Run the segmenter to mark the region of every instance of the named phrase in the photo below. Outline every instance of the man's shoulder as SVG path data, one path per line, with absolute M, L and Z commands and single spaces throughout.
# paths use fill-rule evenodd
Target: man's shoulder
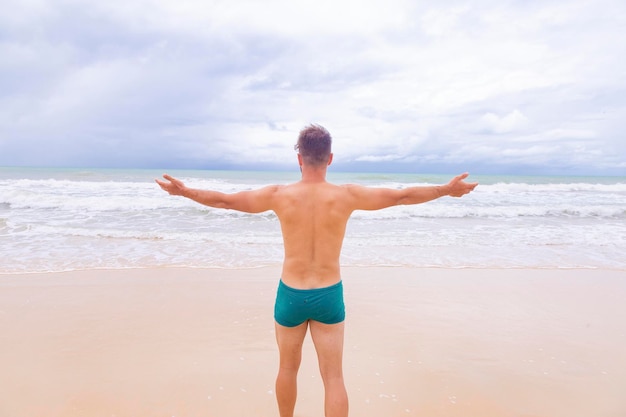
M 339 186 L 351 193 L 360 191 L 368 188 L 364 186 L 357 184 L 349 183 L 347 184 L 343 184 Z

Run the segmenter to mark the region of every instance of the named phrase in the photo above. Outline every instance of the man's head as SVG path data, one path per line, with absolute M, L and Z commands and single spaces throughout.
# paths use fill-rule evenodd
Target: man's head
M 312 166 L 325 166 L 329 164 L 330 160 L 332 140 L 330 133 L 323 127 L 315 124 L 311 124 L 305 128 L 300 132 L 296 148 L 301 156 L 304 164 Z

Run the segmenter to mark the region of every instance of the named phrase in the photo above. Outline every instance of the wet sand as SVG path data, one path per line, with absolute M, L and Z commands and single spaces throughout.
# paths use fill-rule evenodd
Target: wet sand
M 626 272 L 613 270 L 443 269 L 393 268 L 346 268 L 343 272 L 347 313 L 344 368 L 352 416 L 575 417 L 623 417 L 626 413 L 626 305 Z M 279 269 L 163 269 L 95 270 L 44 274 L 0 275 L 0 416 L 14 417 L 187 416 L 246 417 L 278 416 L 273 388 L 278 359 L 274 337 L 273 304 Z M 323 392 L 312 343 L 307 338 L 299 381 L 298 417 L 323 416 Z

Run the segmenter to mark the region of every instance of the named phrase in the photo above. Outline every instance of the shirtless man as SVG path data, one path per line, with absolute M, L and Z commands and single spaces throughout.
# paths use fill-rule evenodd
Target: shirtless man
M 412 187 L 401 189 L 373 188 L 356 185 L 335 185 L 326 181 L 327 167 L 332 163 L 331 137 L 327 130 L 318 125 L 310 125 L 301 131 L 295 149 L 299 151 L 297 156 L 302 174 L 301 181 L 287 185 L 273 185 L 255 190 L 227 194 L 215 191 L 188 188 L 180 181 L 166 174 L 163 181 L 155 180 L 168 194 L 183 196 L 207 206 L 256 213 L 273 210 L 280 221 L 284 245 L 284 260 L 275 305 L 276 337 L 280 356 L 276 390 L 280 417 L 293 417 L 297 392 L 297 375 L 300 364 L 303 341 L 309 328 L 318 357 L 319 367 L 325 390 L 325 417 L 346 417 L 348 413 L 348 400 L 343 377 L 342 364 L 345 313 L 339 259 L 348 220 L 354 210 L 377 210 L 396 205 L 419 204 L 445 196 L 461 197 L 474 189 L 478 183 L 465 183 L 467 173 L 455 177 L 447 185 Z

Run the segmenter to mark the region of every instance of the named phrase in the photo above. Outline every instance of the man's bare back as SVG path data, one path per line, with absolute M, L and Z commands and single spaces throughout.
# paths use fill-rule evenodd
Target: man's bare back
M 285 284 L 295 288 L 305 289 L 326 287 L 336 283 L 341 279 L 339 260 L 347 222 L 352 211 L 346 197 L 347 193 L 345 188 L 325 182 L 301 182 L 282 187 L 276 191 L 274 211 L 280 221 L 284 244 L 284 258 L 281 278 Z

